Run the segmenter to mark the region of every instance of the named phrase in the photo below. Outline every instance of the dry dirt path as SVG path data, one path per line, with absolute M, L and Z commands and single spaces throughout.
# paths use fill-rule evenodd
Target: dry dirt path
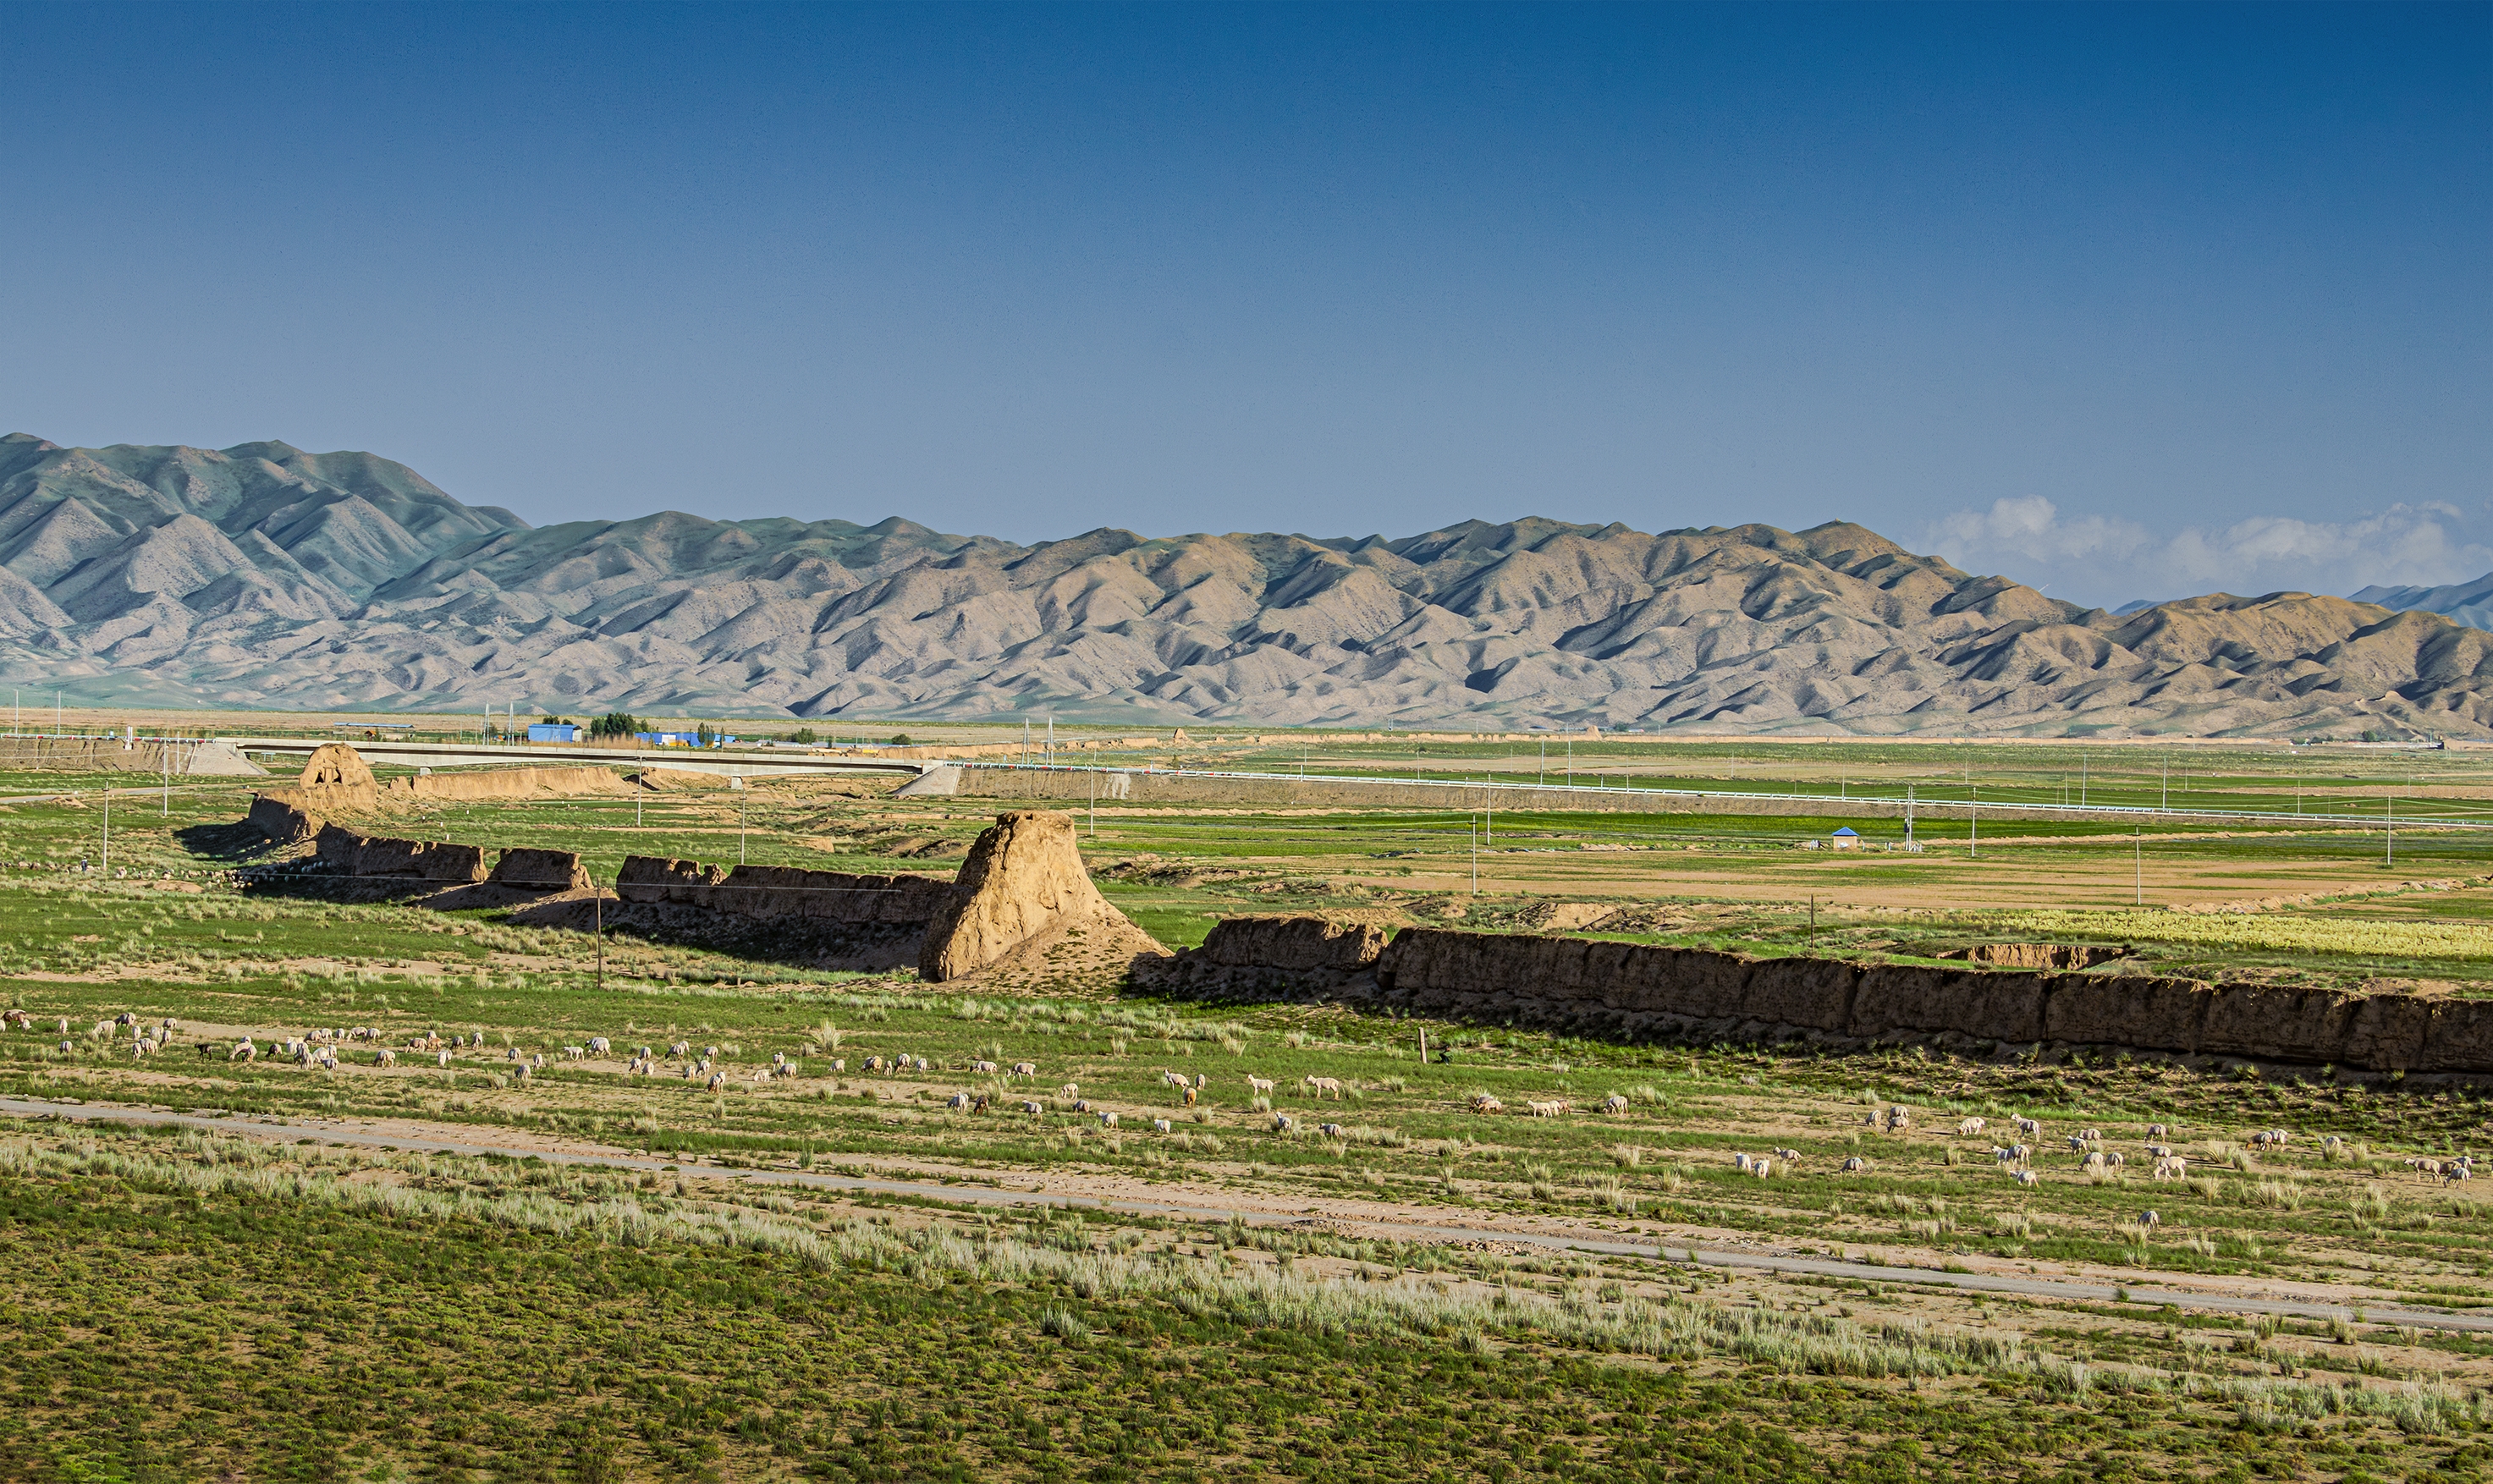
M 190 1114 L 125 1105 L 0 1098 L 0 1116 L 185 1127 L 233 1137 L 290 1143 L 302 1141 L 469 1156 L 495 1155 L 619 1170 L 914 1198 L 970 1206 L 1040 1204 L 1136 1215 L 1281 1227 L 1320 1219 L 1371 1236 L 1446 1243 L 1500 1242 L 1730 1268 L 2002 1293 L 2064 1302 L 2125 1302 L 2212 1311 L 2493 1333 L 2493 1312 L 2451 1312 L 2365 1303 L 2337 1303 L 2188 1287 L 2190 1275 L 2146 1272 L 2115 1284 L 1618 1240 L 1582 1232 L 1553 1231 L 1486 1218 L 1468 1226 L 1409 1219 L 1420 1211 L 1389 1207 L 1396 1215 L 1362 1215 L 1303 1206 L 1286 1212 L 1246 1202 L 1226 1205 L 1086 1195 L 1063 1182 L 1024 1189 L 800 1172 L 733 1170 L 516 1137 L 506 1142 L 438 1126 Z

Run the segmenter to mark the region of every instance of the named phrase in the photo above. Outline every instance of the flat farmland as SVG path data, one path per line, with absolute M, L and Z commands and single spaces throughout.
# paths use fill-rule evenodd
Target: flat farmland
M 231 884 L 283 853 L 238 825 L 248 789 L 221 779 L 114 794 L 107 849 L 103 775 L 27 774 L 1 780 L 0 994 L 30 1023 L 0 1036 L 0 1279 L 15 1339 L 0 1417 L 12 1471 L 31 1477 L 1360 1479 L 2479 1477 L 2493 1459 L 2493 1207 L 2449 1164 L 2484 1146 L 2493 1108 L 2480 1082 L 2110 1053 L 1623 1044 L 1331 1005 L 1201 1004 L 1072 985 L 1036 994 L 831 971 L 720 938 L 608 936 L 324 892 L 315 877 Z M 1742 750 L 1741 783 L 1830 798 L 1791 813 L 1110 803 L 1072 809 L 1101 890 L 1165 943 L 1195 943 L 1222 914 L 1307 911 L 1519 932 L 1566 919 L 1600 936 L 1916 962 L 1983 942 L 2114 943 L 2135 967 L 2330 984 L 2493 984 L 2493 906 L 2480 837 L 2454 829 L 2378 832 L 2293 817 L 2300 770 L 2335 769 L 2338 797 L 2473 805 L 2472 755 L 2194 756 L 2194 808 L 2284 806 L 2276 820 L 2007 816 L 1916 814 L 1917 854 L 1823 849 L 1834 827 L 1902 841 L 1881 789 L 1977 751 L 2003 793 L 2053 789 L 2065 752 L 2094 788 L 2140 787 L 2135 749 L 1893 748 Z M 578 849 L 602 882 L 631 854 L 947 875 L 1006 800 L 757 781 L 750 787 L 404 808 L 356 823 L 381 834 Z M 1686 779 L 1733 756 L 1577 740 L 1577 768 Z M 1409 764 L 1388 745 L 1307 739 L 1337 773 Z M 1230 766 L 1244 749 L 1213 739 L 1107 762 Z M 335 1068 L 283 1055 L 289 1041 L 335 1050 Z

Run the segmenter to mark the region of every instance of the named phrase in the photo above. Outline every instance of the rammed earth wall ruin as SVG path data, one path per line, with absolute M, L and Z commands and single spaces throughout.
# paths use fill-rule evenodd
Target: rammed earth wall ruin
M 2171 1054 L 2223 1055 L 2393 1071 L 2493 1073 L 2493 1001 L 2207 983 L 2183 978 L 1875 965 L 1811 958 L 1756 959 L 1713 950 L 1439 929 L 1404 929 L 1360 972 L 1339 954 L 1348 941 L 1313 920 L 1236 919 L 1217 924 L 1204 948 L 1173 965 L 1167 986 L 1179 993 L 1285 995 L 1295 984 L 1309 993 L 1368 995 L 1393 1006 L 1466 1019 L 1507 1021 L 1628 1039 L 1760 1038 L 1803 1034 L 1855 1041 L 1932 1040 L 1955 1044 L 2077 1043 Z M 1286 949 L 1326 959 L 1317 972 L 1246 963 Z

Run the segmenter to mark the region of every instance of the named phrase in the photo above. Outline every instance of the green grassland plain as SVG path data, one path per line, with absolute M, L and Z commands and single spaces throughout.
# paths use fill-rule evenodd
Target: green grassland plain
M 104 872 L 105 774 L 0 777 L 0 991 L 36 1023 L 0 1037 L 0 1274 L 13 1352 L 0 1388 L 0 1475 L 38 1478 L 2480 1478 L 2493 1339 L 2350 1317 L 2364 1310 L 2493 1311 L 2493 1207 L 2411 1165 L 2484 1145 L 2486 1090 L 2473 1082 L 2126 1055 L 1622 1045 L 1314 1005 L 1197 1005 L 1083 988 L 1014 995 L 822 970 L 742 941 L 587 935 L 223 877 L 270 851 L 237 827 L 246 791 L 224 779 L 115 794 Z M 2493 769 L 2475 754 L 2235 747 L 2134 748 L 1574 741 L 1578 774 L 1827 795 L 1822 815 L 1553 809 L 1497 812 L 1370 807 L 1077 806 L 1086 855 L 1110 899 L 1174 947 L 1231 912 L 1307 910 L 1518 930 L 1562 902 L 1622 910 L 1615 935 L 1740 949 L 1917 959 L 1999 940 L 2119 944 L 2130 967 L 2475 994 L 2493 982 L 2482 837 L 2452 828 L 2384 831 L 2294 816 L 2392 808 L 2459 820 L 2493 804 Z M 374 825 L 423 838 L 579 847 L 601 881 L 630 853 L 946 874 L 999 804 L 760 781 L 745 790 L 410 808 Z M 1606 1249 L 1697 1243 L 1727 1251 L 2339 1303 L 2337 1321 L 1686 1263 Z M 1255 744 L 1199 737 L 1109 761 L 1520 779 L 1540 761 L 1515 745 L 1360 742 L 1314 734 Z M 1983 801 L 2047 803 L 2080 771 L 2089 802 L 2268 812 L 2274 818 L 1991 819 L 1924 813 L 1917 855 L 1797 849 L 1846 822 L 1885 846 L 1902 823 L 1856 793 L 1935 792 L 1971 767 Z M 372 1027 L 329 1071 L 227 1052 L 330 1027 Z M 1993 1157 L 2020 1116 L 2040 1121 L 2027 1187 Z M 1477 1094 L 1575 1103 L 1564 1118 L 1477 1114 Z M 162 1126 L 104 1126 L 24 1109 L 155 1109 Z M 371 1050 L 436 1034 L 471 1044 L 380 1067 Z M 2088 1127 L 2128 1161 L 2087 1172 L 2064 1138 Z M 162 1051 L 134 1056 L 123 1015 L 178 1024 Z M 718 1047 L 718 1091 L 662 1054 Z M 2188 1162 L 2179 1179 L 2148 1175 L 2150 1143 Z M 661 1075 L 628 1075 L 619 1056 L 648 1044 Z M 1036 1063 L 1030 1080 L 979 1074 L 978 1061 Z M 602 1034 L 616 1057 L 565 1057 Z M 1907 1132 L 1864 1118 L 1904 1104 Z M 905 1054 L 928 1071 L 864 1071 Z

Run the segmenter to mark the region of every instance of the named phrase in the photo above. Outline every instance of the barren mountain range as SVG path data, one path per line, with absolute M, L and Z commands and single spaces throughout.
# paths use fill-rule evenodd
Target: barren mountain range
M 907 521 L 712 520 L 678 513 L 532 528 L 503 509 L 466 506 L 405 467 L 363 453 L 311 455 L 287 446 L 66 448 L 14 433 L 0 440 L 0 681 L 99 702 L 246 707 L 604 711 L 854 719 L 1042 716 L 1071 720 L 1511 727 L 1589 722 L 1615 728 L 1934 735 L 2493 735 L 2493 635 L 2430 614 L 2303 593 L 2189 598 L 2120 616 L 2057 601 L 2001 578 L 1971 576 L 1846 522 L 1794 533 L 1760 524 L 1660 532 L 1539 520 L 1464 523 L 1408 538 L 1320 539 L 1271 533 L 1146 538 L 1112 528 L 1033 546 L 940 533 Z

